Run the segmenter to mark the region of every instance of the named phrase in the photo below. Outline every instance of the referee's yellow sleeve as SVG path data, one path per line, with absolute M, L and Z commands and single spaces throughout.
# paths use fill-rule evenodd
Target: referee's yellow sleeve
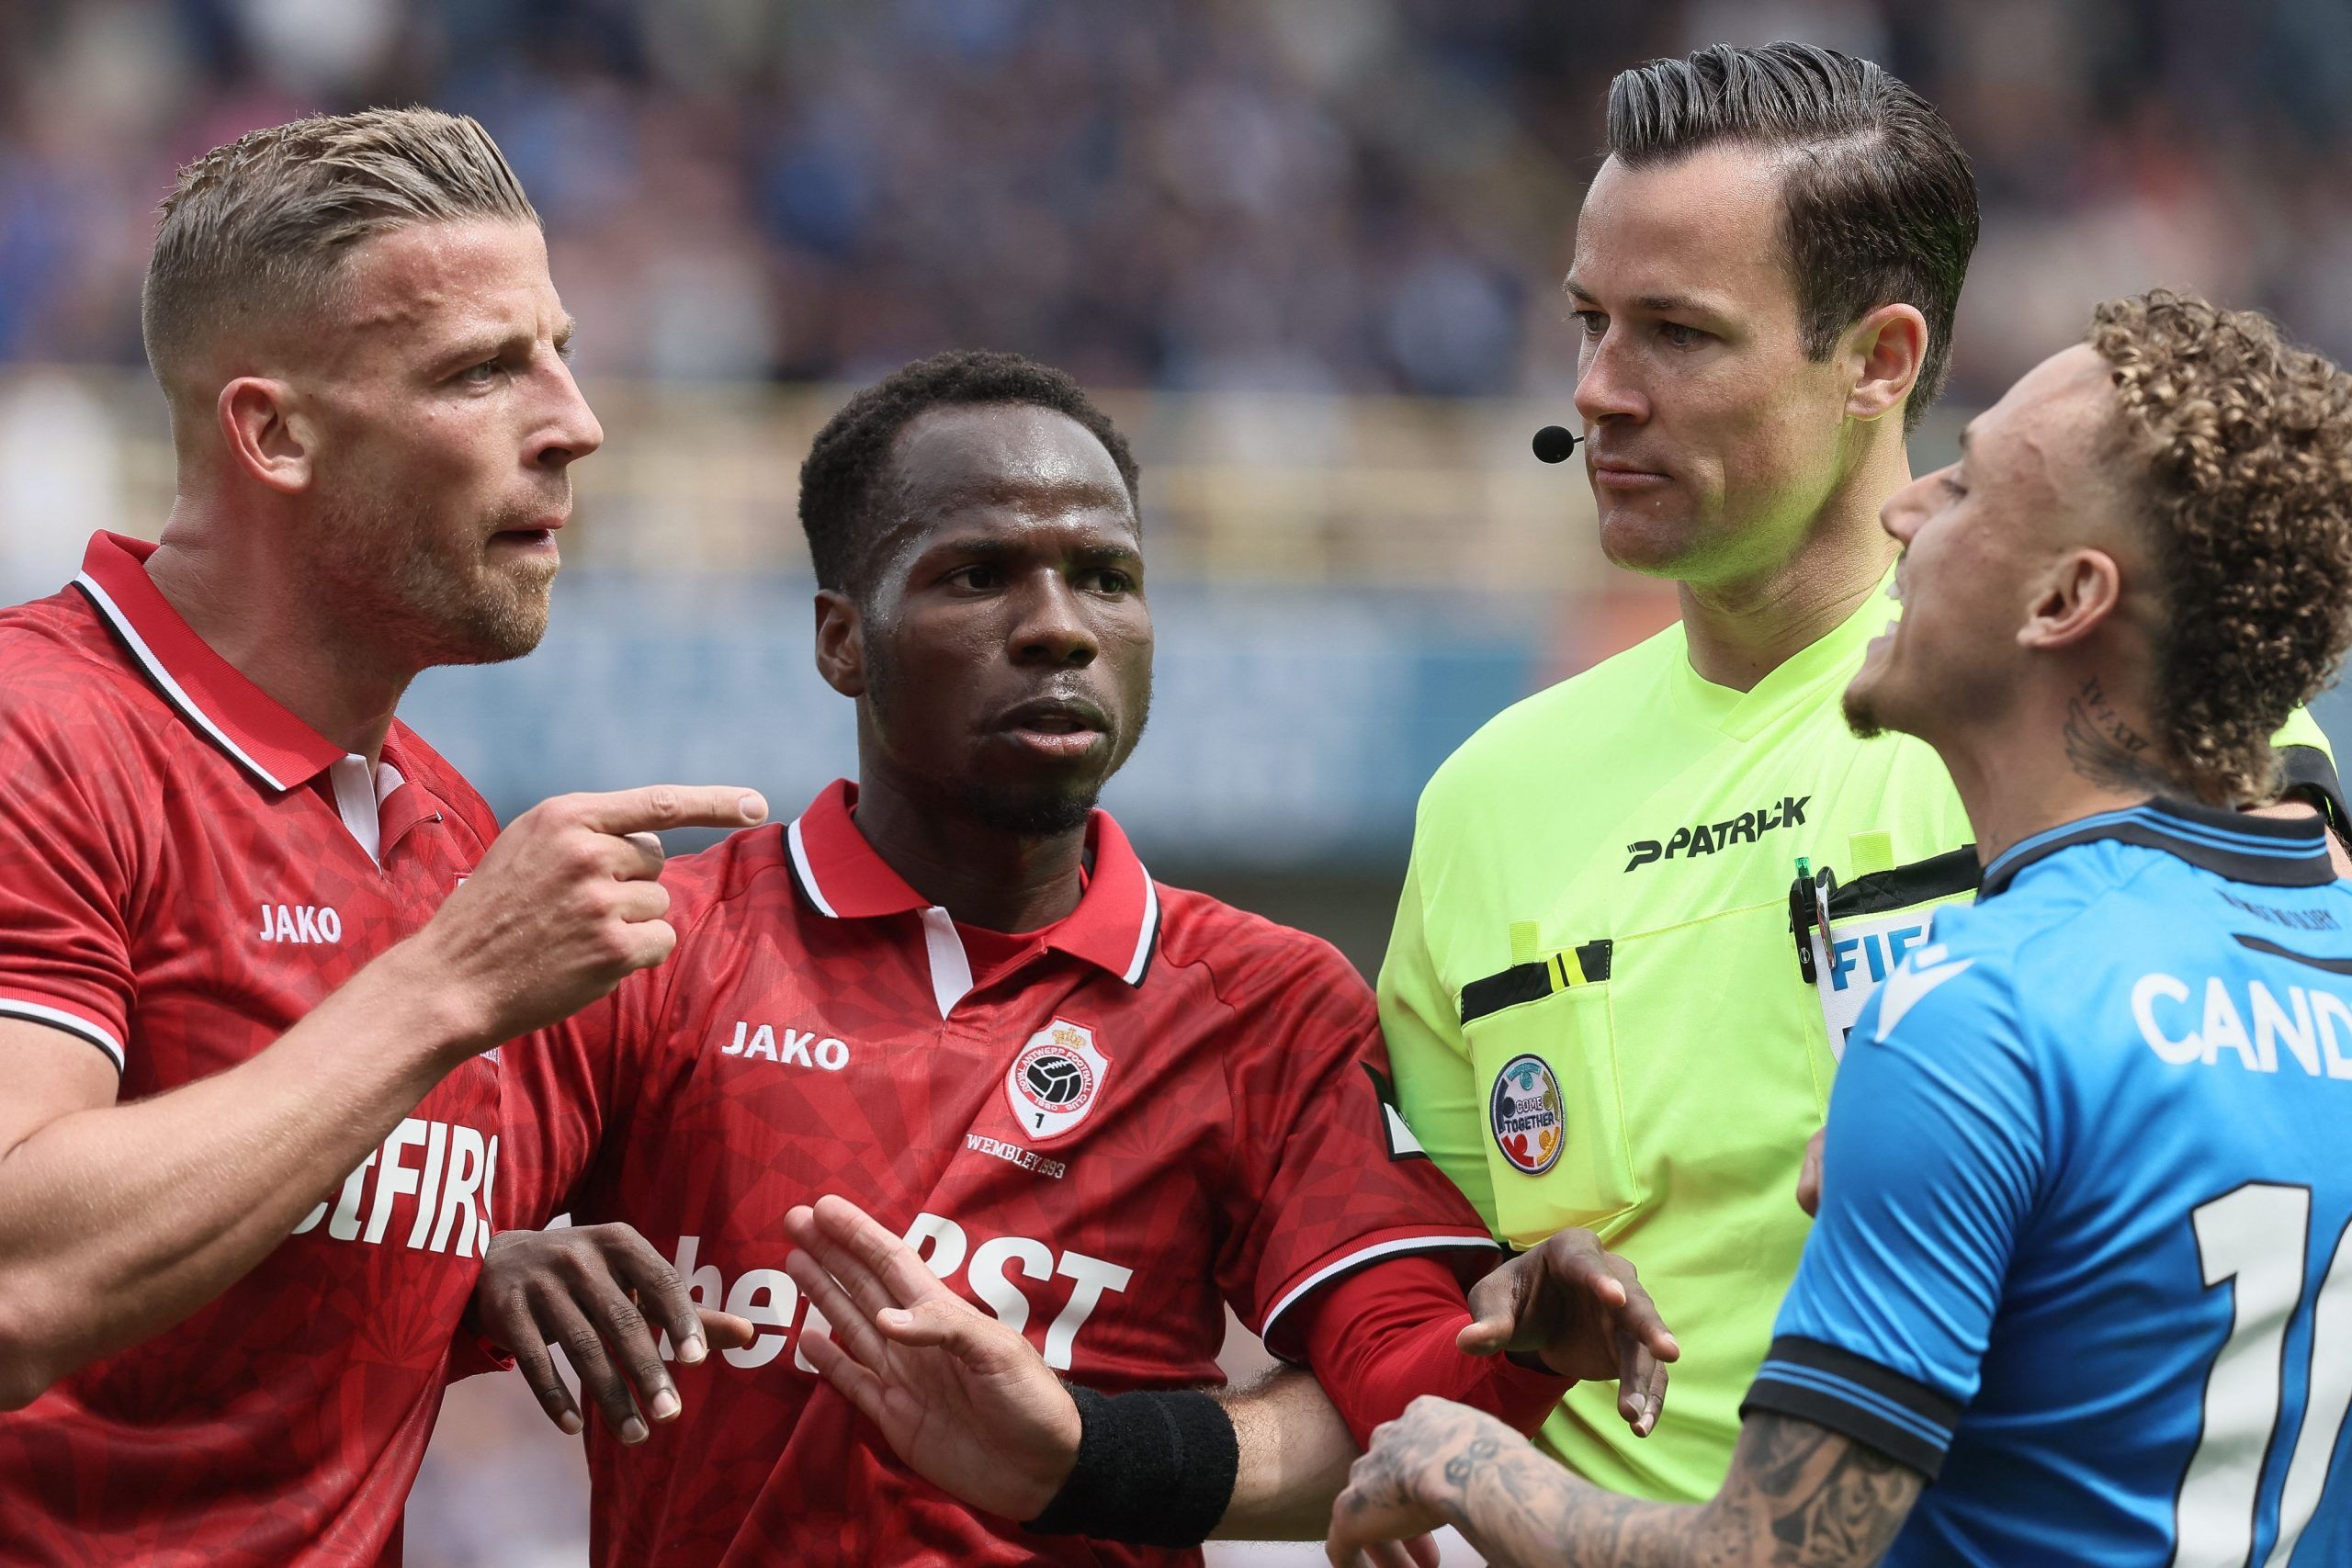
M 1395 1077 L 1400 1114 L 1429 1155 L 1464 1194 L 1491 1229 L 1495 1213 L 1491 1179 L 1486 1163 L 1484 1109 L 1475 1080 L 1453 992 L 1438 975 L 1427 943 L 1418 868 L 1419 835 L 1416 833 L 1415 863 L 1408 866 L 1391 941 L 1376 983 L 1380 1020 Z

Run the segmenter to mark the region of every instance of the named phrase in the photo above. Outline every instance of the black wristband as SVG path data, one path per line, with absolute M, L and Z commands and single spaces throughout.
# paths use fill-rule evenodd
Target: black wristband
M 1183 1549 L 1200 1546 L 1222 1518 L 1231 1501 L 1238 1473 L 1238 1448 L 1231 1419 L 1216 1399 L 1200 1391 L 1145 1391 L 1110 1396 L 1074 1386 L 1069 1391 L 1081 1416 L 1081 1437 L 1073 1471 L 1046 1508 L 1023 1527 L 1038 1534 L 1072 1535 L 1152 1547 Z

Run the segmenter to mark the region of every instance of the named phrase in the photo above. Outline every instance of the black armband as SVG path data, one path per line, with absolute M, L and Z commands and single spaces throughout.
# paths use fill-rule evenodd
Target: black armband
M 1080 1536 L 1145 1546 L 1174 1549 L 1196 1548 L 1205 1540 L 1230 1506 L 1238 1474 L 1238 1447 L 1231 1419 L 1216 1398 L 1197 1391 L 1146 1391 L 1109 1396 L 1074 1386 L 1069 1391 L 1080 1415 L 1082 1433 L 1072 1472 L 1046 1509 L 1023 1527 L 1037 1534 Z

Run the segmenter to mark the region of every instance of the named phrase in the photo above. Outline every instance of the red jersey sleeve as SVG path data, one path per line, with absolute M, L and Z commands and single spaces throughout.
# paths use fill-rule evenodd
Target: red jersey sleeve
M 130 829 L 151 812 L 136 773 L 119 761 L 132 741 L 105 712 L 74 708 L 74 696 L 34 683 L 0 696 L 0 1014 L 51 1025 L 105 1053 L 119 1073 L 124 1065 L 130 1009 L 135 991 L 127 913 L 136 896 L 141 857 Z
M 1307 1363 L 1360 1445 L 1369 1447 L 1373 1428 L 1399 1416 L 1413 1399 L 1426 1393 L 1472 1405 L 1528 1434 L 1539 1427 L 1574 1381 L 1525 1368 L 1501 1357 L 1472 1357 L 1458 1349 L 1455 1338 L 1472 1319 L 1458 1277 L 1431 1256 L 1409 1255 L 1379 1261 L 1314 1293 L 1299 1309 Z
M 1279 942 L 1250 953 L 1219 977 L 1221 996 L 1237 1012 L 1227 1066 L 1235 1120 L 1234 1175 L 1227 1194 L 1231 1236 L 1219 1259 L 1220 1286 L 1274 1353 L 1295 1361 L 1301 1356 L 1301 1335 L 1291 1314 L 1316 1291 L 1380 1259 L 1415 1253 L 1435 1254 L 1473 1280 L 1493 1265 L 1496 1245 L 1473 1209 L 1419 1146 L 1395 1109 L 1372 991 L 1335 949 L 1309 936 L 1277 929 Z

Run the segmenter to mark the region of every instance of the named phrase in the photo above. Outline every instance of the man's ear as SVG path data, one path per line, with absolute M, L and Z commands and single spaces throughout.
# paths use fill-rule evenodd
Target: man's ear
M 247 477 L 280 493 L 296 494 L 308 488 L 313 477 L 314 455 L 308 422 L 295 415 L 290 389 L 282 380 L 257 377 L 240 377 L 225 384 L 216 400 L 216 422 L 232 466 Z
M 2121 572 L 2114 558 L 2104 550 L 2086 547 L 2072 549 L 2060 556 L 2036 582 L 2025 622 L 2018 632 L 2018 645 L 2030 649 L 2060 649 L 2076 645 L 2108 625 L 2120 604 Z
M 846 593 L 824 588 L 815 594 L 816 665 L 821 676 L 837 693 L 854 699 L 865 695 L 868 686 L 862 635 L 862 617 L 857 605 Z
M 1928 350 L 1928 335 L 1924 317 L 1915 306 L 1893 302 L 1872 310 L 1846 333 L 1843 348 L 1858 377 L 1845 409 L 1849 417 L 1871 422 L 1903 408 L 1919 375 Z

